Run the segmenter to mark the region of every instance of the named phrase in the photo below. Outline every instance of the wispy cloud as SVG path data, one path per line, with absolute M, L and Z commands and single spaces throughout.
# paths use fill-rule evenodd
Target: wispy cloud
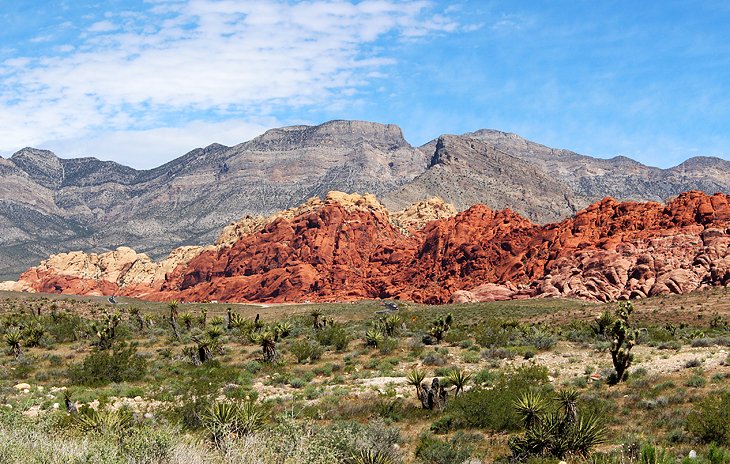
M 426 1 L 368 0 L 357 2 L 341 0 L 315 0 L 295 3 L 268 0 L 191 0 L 183 1 L 155 1 L 149 12 L 111 12 L 82 31 L 78 42 L 54 45 L 64 54 L 16 58 L 0 63 L 0 153 L 28 145 L 40 145 L 52 140 L 57 146 L 98 133 L 152 133 L 162 127 L 186 127 L 191 124 L 210 125 L 212 120 L 264 120 L 275 108 L 337 104 L 338 99 L 353 98 L 364 86 L 382 77 L 393 60 L 378 40 L 409 40 L 457 29 L 458 25 Z

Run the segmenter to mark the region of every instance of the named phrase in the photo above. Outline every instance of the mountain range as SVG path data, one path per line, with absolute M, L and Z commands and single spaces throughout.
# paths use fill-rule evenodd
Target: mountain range
M 516 135 L 488 129 L 461 135 L 443 135 L 420 147 L 410 146 L 397 126 L 359 121 L 332 121 L 316 126 L 296 126 L 273 129 L 252 140 L 231 147 L 215 144 L 194 150 L 155 169 L 143 171 L 95 158 L 61 159 L 50 151 L 24 148 L 7 159 L 0 157 L 0 280 L 15 279 L 24 270 L 50 254 L 73 250 L 104 252 L 125 245 L 158 259 L 177 246 L 211 243 L 225 225 L 245 216 L 267 215 L 297 205 L 331 190 L 374 193 L 392 210 L 402 209 L 411 204 L 437 195 L 461 211 L 479 202 L 497 210 L 508 208 L 539 224 L 560 221 L 608 195 L 619 200 L 662 201 L 689 189 L 710 193 L 730 191 L 730 162 L 718 158 L 696 157 L 670 169 L 651 168 L 624 157 L 601 159 L 539 145 Z

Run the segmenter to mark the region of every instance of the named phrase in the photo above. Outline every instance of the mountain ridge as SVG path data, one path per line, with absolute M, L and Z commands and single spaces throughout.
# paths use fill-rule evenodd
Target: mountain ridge
M 541 145 L 507 132 L 482 130 L 463 135 L 445 135 L 419 147 L 409 145 L 398 126 L 361 121 L 334 120 L 313 127 L 303 125 L 272 129 L 250 140 L 230 147 L 216 143 L 191 151 L 154 169 L 142 170 L 90 157 L 64 159 L 48 151 L 26 148 L 0 160 L 0 279 L 14 278 L 26 268 L 50 254 L 71 250 L 104 252 L 128 245 L 157 259 L 174 247 L 212 242 L 220 228 L 246 215 L 269 215 L 334 190 L 376 194 L 393 210 L 438 195 L 461 210 L 479 202 L 497 209 L 509 207 L 535 222 L 546 223 L 564 218 L 607 195 L 620 199 L 660 201 L 694 188 L 709 193 L 730 191 L 730 179 L 724 159 L 700 157 L 664 171 L 621 158 L 604 160 Z

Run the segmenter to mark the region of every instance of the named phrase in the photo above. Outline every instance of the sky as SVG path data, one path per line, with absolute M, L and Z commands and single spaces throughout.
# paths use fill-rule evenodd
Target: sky
M 400 125 L 408 142 L 418 146 L 445 133 L 458 134 L 485 128 L 512 132 L 542 144 L 598 157 L 627 156 L 653 166 L 670 167 L 696 155 L 730 157 L 730 2 L 720 1 L 465 0 L 452 2 L 420 0 L 319 0 L 297 1 L 259 0 L 0 0 L 0 155 L 7 157 L 25 146 L 49 149 L 64 158 L 92 156 L 143 169 L 155 167 L 196 148 L 216 142 L 229 145 L 245 142 L 271 128 L 297 124 L 317 124 L 334 119 L 358 119 Z

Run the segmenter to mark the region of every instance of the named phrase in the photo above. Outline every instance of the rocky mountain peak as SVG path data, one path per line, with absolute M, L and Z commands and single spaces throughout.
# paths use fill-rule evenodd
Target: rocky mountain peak
M 397 125 L 360 121 L 334 120 L 315 126 L 298 125 L 270 130 L 246 144 L 250 148 L 262 150 L 277 150 L 296 147 L 298 148 L 310 146 L 341 146 L 345 144 L 352 145 L 363 142 L 367 142 L 376 145 L 394 148 L 410 146 L 403 136 L 402 130 Z
M 15 165 L 27 173 L 33 180 L 46 187 L 52 187 L 60 185 L 63 179 L 63 168 L 61 159 L 56 156 L 53 152 L 46 150 L 42 150 L 26 147 L 12 155 L 10 159 Z

